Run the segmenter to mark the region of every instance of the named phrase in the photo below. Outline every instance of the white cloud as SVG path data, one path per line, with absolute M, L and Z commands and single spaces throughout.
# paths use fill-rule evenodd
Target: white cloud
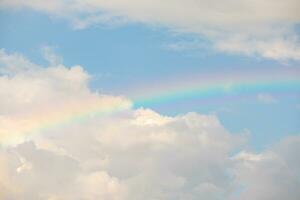
M 270 94 L 266 93 L 259 93 L 257 96 L 258 101 L 260 101 L 260 102 L 268 104 L 273 103 L 277 103 L 278 101 L 277 99 Z
M 216 116 L 193 113 L 172 117 L 165 116 L 148 109 L 132 109 L 130 101 L 124 97 L 106 96 L 91 91 L 88 86 L 88 75 L 79 65 L 68 68 L 62 65 L 47 67 L 39 67 L 18 54 L 8 54 L 2 50 L 0 68 L 8 73 L 0 76 L 0 108 L 1 112 L 0 135 L 0 199 L 41 199 L 56 200 L 99 199 L 112 200 L 159 199 L 164 200 L 197 199 L 201 198 L 209 200 L 233 199 L 241 185 L 246 188 L 238 199 L 274 200 L 279 199 L 299 199 L 299 171 L 300 163 L 296 153 L 300 140 L 298 136 L 288 138 L 267 151 L 256 154 L 243 151 L 232 158 L 232 152 L 237 151 L 246 140 L 243 136 L 229 133 L 220 123 Z M 36 129 L 33 136 L 29 124 L 42 124 L 49 120 L 93 110 L 95 104 L 97 108 L 122 107 L 122 111 L 100 116 L 96 114 L 85 115 L 84 120 L 79 119 L 59 126 L 51 126 L 46 129 Z M 22 60 L 19 70 L 14 60 Z M 10 71 L 12 65 L 16 66 Z M 266 190 L 260 190 L 260 186 Z
M 117 97 L 101 95 L 97 93 L 92 93 L 88 87 L 89 75 L 85 72 L 81 66 L 73 66 L 68 68 L 60 64 L 52 67 L 41 67 L 34 64 L 19 54 L 7 54 L 4 50 L 0 50 L 0 71 L 2 71 L 2 75 L 0 79 L 0 143 L 13 143 L 23 141 L 21 135 L 30 131 L 44 128 L 42 124 L 55 123 L 69 118 L 86 110 L 102 110 L 107 108 L 130 107 L 131 102 L 123 97 Z
M 19 0 L 3 0 L 0 5 L 3 9 L 18 8 L 28 8 L 45 13 L 53 17 L 60 18 L 71 21 L 75 28 L 84 28 L 93 24 L 104 24 L 108 25 L 132 22 L 163 26 L 169 28 L 173 31 L 187 33 L 192 33 L 205 38 L 212 42 L 213 46 L 216 50 L 237 54 L 256 55 L 271 59 L 284 60 L 292 59 L 296 60 L 300 59 L 299 37 L 296 30 L 295 30 L 300 21 L 299 9 L 300 5 L 298 0 L 292 0 L 280 1 L 268 0 L 262 1 L 256 0 L 252 1 L 246 0 L 232 0 L 224 2 L 215 0 L 211 1 L 205 0 L 167 0 L 163 1 L 157 0 L 128 0 L 124 1 L 114 0 L 56 0 L 52 1 L 32 0 L 25 1 Z
M 29 70 L 34 70 L 39 67 L 38 66 L 32 63 L 21 55 L 16 53 L 12 54 L 7 54 L 4 49 L 0 49 L 0 73 L 8 75 L 13 74 L 20 72 L 27 71 L 25 70 L 31 71 Z

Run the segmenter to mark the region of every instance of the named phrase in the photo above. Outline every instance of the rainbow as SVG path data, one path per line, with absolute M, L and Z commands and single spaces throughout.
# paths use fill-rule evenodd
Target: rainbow
M 89 99 L 76 100 L 60 105 L 56 105 L 46 108 L 38 108 L 25 116 L 21 114 L 3 122 L 0 117 L 0 145 L 4 145 L 17 144 L 25 138 L 30 139 L 42 133 L 53 132 L 56 130 L 68 125 L 84 123 L 96 117 L 102 117 L 128 110 L 132 108 L 149 107 L 166 103 L 173 103 L 181 100 L 192 99 L 200 99 L 209 101 L 212 99 L 221 99 L 229 96 L 237 99 L 244 95 L 251 95 L 263 92 L 300 94 L 300 70 L 296 68 L 284 68 L 286 69 L 262 71 L 259 74 L 256 70 L 241 73 L 237 72 L 225 73 L 220 72 L 210 76 L 205 76 L 204 74 L 176 77 L 171 80 L 167 80 L 158 83 L 140 87 L 140 90 L 132 90 L 128 89 L 130 100 L 122 98 L 105 96 L 105 101 L 98 95 L 94 95 Z
M 10 117 L 4 121 L 0 121 L 0 146 L 15 145 L 25 140 L 29 140 L 37 136 L 42 133 L 54 132 L 70 125 L 81 124 L 98 117 L 104 117 L 109 115 L 127 110 L 132 106 L 130 101 L 121 97 L 114 97 L 93 95 L 86 99 L 76 99 L 65 102 L 51 104 L 46 107 L 37 107 L 32 109 L 30 113 L 23 113 Z
M 165 90 L 168 92 L 161 92 L 157 95 L 150 96 L 138 98 L 134 101 L 134 107 L 144 107 L 171 102 L 173 103 L 177 101 L 183 100 L 196 99 L 202 99 L 206 100 L 209 99 L 226 97 L 231 96 L 240 96 L 244 94 L 255 94 L 261 92 L 285 92 L 283 93 L 290 92 L 296 92 L 300 93 L 300 80 L 289 80 L 285 81 L 263 82 L 249 83 L 245 83 L 226 85 L 215 85 L 201 86 L 192 88 L 188 88 L 184 90 Z
M 176 77 L 175 79 L 166 81 L 162 83 L 145 86 L 144 85 L 140 91 L 134 91 L 131 99 L 133 99 L 134 107 L 144 107 L 168 103 L 172 103 L 184 100 L 191 100 L 196 99 L 206 101 L 214 100 L 216 99 L 220 100 L 228 98 L 237 100 L 241 97 L 247 95 L 255 95 L 259 93 L 293 93 L 300 94 L 300 70 L 295 68 L 291 69 L 279 70 L 271 70 L 267 72 L 261 71 L 259 73 L 251 71 L 240 73 L 237 72 L 228 74 L 222 73 L 217 73 L 212 76 L 198 75 L 193 75 L 182 77 Z

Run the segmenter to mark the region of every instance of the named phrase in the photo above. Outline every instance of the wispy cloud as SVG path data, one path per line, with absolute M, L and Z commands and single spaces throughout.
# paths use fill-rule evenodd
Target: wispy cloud
M 278 101 L 275 97 L 270 94 L 266 93 L 261 93 L 257 95 L 258 102 L 259 101 L 263 103 L 271 104 L 273 103 L 277 103 Z
M 48 62 L 51 66 L 55 66 L 61 63 L 62 63 L 62 58 L 55 53 L 55 47 L 53 46 L 45 45 L 43 46 L 42 47 L 42 52 L 43 56 Z

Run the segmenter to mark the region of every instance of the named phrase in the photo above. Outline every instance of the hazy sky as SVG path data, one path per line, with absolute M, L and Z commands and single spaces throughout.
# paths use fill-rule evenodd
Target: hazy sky
M 297 154 L 300 149 L 300 5 L 299 0 L 267 0 L 263 1 L 235 0 L 224 1 L 210 0 L 123 0 L 54 0 L 50 1 L 36 0 L 0 0 L 0 199 L 74 200 L 142 200 L 192 200 L 196 199 L 215 200 L 300 200 L 300 158 Z

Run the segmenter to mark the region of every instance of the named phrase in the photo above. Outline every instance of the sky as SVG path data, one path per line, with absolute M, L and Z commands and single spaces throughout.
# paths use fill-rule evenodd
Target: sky
M 192 200 L 196 199 L 219 200 L 277 200 L 281 199 L 298 200 L 300 196 L 300 159 L 296 152 L 300 150 L 300 27 L 299 0 L 278 1 L 274 0 L 259 1 L 237 0 L 221 1 L 213 0 L 168 0 L 164 1 L 134 0 L 55 0 L 47 2 L 40 0 L 0 0 L 0 199 L 74 200 L 78 199 L 129 200 Z

